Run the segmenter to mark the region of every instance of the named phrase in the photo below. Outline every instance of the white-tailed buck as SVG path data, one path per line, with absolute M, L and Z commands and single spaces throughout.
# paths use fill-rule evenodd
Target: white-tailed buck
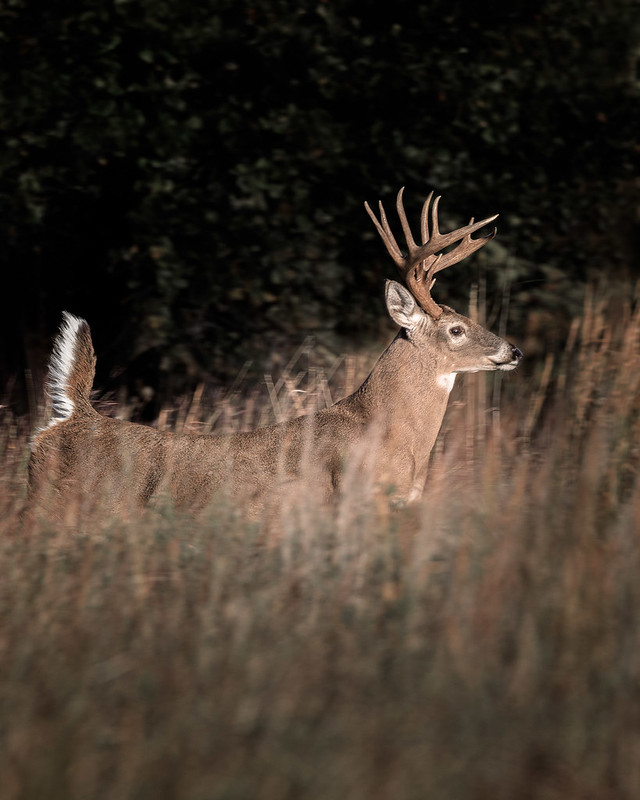
M 456 373 L 515 369 L 522 357 L 520 350 L 449 307 L 436 304 L 431 295 L 435 274 L 478 250 L 496 234 L 474 239 L 471 235 L 497 218 L 492 216 L 443 235 L 438 229 L 438 198 L 425 200 L 421 217 L 421 244 L 415 243 L 404 211 L 401 189 L 397 198 L 397 210 L 409 253 L 405 256 L 395 240 L 381 204 L 379 220 L 366 208 L 404 280 L 404 284 L 386 281 L 386 309 L 401 329 L 378 360 L 365 382 L 351 395 L 318 413 L 249 432 L 226 435 L 176 434 L 102 416 L 91 405 L 90 394 L 94 378 L 95 358 L 88 323 L 66 312 L 50 361 L 47 388 L 51 406 L 50 421 L 35 437 L 29 467 L 28 513 L 64 518 L 80 510 L 125 511 L 148 504 L 155 495 L 168 496 L 176 507 L 197 510 L 207 505 L 216 493 L 227 491 L 247 508 L 257 511 L 278 497 L 283 485 L 302 487 L 301 474 L 327 499 L 340 490 L 341 479 L 351 457 L 365 458 L 372 479 L 399 501 L 411 501 L 422 496 L 429 457 L 441 425 Z M 456 242 L 456 248 L 442 252 Z

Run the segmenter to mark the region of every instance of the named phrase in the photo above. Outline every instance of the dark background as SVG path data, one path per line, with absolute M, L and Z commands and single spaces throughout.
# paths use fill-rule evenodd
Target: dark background
M 0 8 L 0 176 L 1 226 L 0 375 L 8 403 L 21 412 L 29 383 L 37 385 L 63 308 L 89 319 L 98 355 L 98 385 L 155 386 L 157 405 L 202 380 L 227 382 L 250 357 L 258 369 L 283 348 L 294 349 L 308 333 L 348 351 L 383 328 L 382 286 L 394 268 L 362 207 L 382 197 L 390 212 L 397 189 L 406 184 L 406 203 L 413 220 L 430 188 L 444 195 L 440 213 L 444 229 L 500 211 L 498 240 L 439 280 L 437 299 L 465 309 L 471 281 L 486 280 L 488 309 L 509 295 L 509 334 L 532 358 L 561 345 L 569 318 L 579 312 L 584 285 L 591 280 L 624 293 L 637 275 L 640 11 L 638 0 L 548 0 L 514 3 L 443 0 L 379 3 L 350 0 L 318 2 L 151 0 L 6 1 Z

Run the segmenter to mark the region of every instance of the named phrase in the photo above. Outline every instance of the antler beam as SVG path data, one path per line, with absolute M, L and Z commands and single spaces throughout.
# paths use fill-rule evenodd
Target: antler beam
M 404 187 L 398 192 L 396 207 L 405 238 L 408 254 L 404 257 L 391 230 L 382 203 L 379 202 L 380 221 L 375 215 L 366 201 L 365 206 L 388 251 L 398 268 L 406 285 L 425 312 L 436 319 L 442 314 L 442 308 L 431 298 L 431 290 L 435 281 L 435 274 L 445 268 L 461 261 L 483 246 L 495 236 L 497 228 L 488 236 L 472 239 L 472 234 L 495 220 L 498 214 L 475 223 L 473 217 L 468 225 L 446 234 L 440 233 L 438 219 L 439 196 L 431 203 L 433 196 L 432 191 L 423 205 L 420 225 L 422 245 L 416 244 L 403 206 Z M 444 248 L 459 241 L 457 246 L 447 253 L 441 252 Z M 432 221 L 429 226 L 429 215 Z

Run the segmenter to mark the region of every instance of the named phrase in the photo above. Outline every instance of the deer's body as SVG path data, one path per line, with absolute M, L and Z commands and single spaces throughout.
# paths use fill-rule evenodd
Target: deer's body
M 156 495 L 168 496 L 177 507 L 197 510 L 207 505 L 218 492 L 227 492 L 255 512 L 278 500 L 280 489 L 303 480 L 326 500 L 339 490 L 344 471 L 354 459 L 365 462 L 373 481 L 401 501 L 411 501 L 422 494 L 429 457 L 443 419 L 456 372 L 515 368 L 522 354 L 507 342 L 449 308 L 438 305 L 437 315 L 417 305 L 417 293 L 389 280 L 386 291 L 387 309 L 402 330 L 379 358 L 369 376 L 356 392 L 321 412 L 250 432 L 222 436 L 164 433 L 145 426 L 104 417 L 92 408 L 89 397 L 94 378 L 95 360 L 88 324 L 67 314 L 54 349 L 48 383 L 52 406 L 52 421 L 35 436 L 29 468 L 29 512 L 64 518 L 80 508 L 122 511 L 145 505 Z M 466 236 L 477 250 L 477 241 Z

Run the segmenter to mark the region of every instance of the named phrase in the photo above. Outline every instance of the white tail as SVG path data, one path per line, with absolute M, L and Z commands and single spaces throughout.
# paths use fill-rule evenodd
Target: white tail
M 63 312 L 63 320 L 59 334 L 54 343 L 48 371 L 47 390 L 51 405 L 51 417 L 48 424 L 50 426 L 69 418 L 78 408 L 78 392 L 88 402 L 93 379 L 93 367 L 89 383 L 89 375 L 78 372 L 78 366 L 90 360 L 95 362 L 88 325 L 85 320 L 75 317 L 67 312 Z M 76 383 L 82 374 L 84 378 L 84 387 Z M 84 344 L 85 352 L 81 352 Z
M 407 286 L 388 280 L 386 287 L 386 309 L 401 329 L 358 390 L 324 411 L 269 427 L 227 436 L 179 435 L 104 417 L 92 408 L 89 397 L 94 378 L 95 360 L 88 323 L 65 312 L 49 366 L 48 392 L 51 402 L 51 417 L 47 426 L 35 436 L 29 467 L 28 511 L 60 517 L 79 507 L 116 511 L 147 504 L 158 492 L 169 495 L 175 505 L 196 510 L 206 505 L 217 492 L 226 490 L 256 512 L 277 497 L 281 486 L 299 481 L 304 464 L 312 464 L 306 475 L 327 499 L 339 491 L 345 466 L 368 438 L 372 442 L 371 469 L 377 484 L 393 491 L 394 499 L 408 502 L 422 495 L 430 452 L 438 434 L 456 374 L 484 370 L 512 370 L 523 356 L 517 348 L 446 306 L 438 306 L 431 296 L 435 273 L 469 255 L 492 238 L 472 239 L 470 235 L 496 217 L 441 235 L 437 217 L 438 197 L 431 208 L 431 231 L 428 222 L 429 198 L 424 205 L 421 222 L 422 246 L 414 243 L 402 204 L 402 189 L 398 196 L 398 211 L 410 254 L 404 259 L 380 204 L 381 222 L 368 210 Z M 443 255 L 440 250 L 457 241 L 457 247 Z

